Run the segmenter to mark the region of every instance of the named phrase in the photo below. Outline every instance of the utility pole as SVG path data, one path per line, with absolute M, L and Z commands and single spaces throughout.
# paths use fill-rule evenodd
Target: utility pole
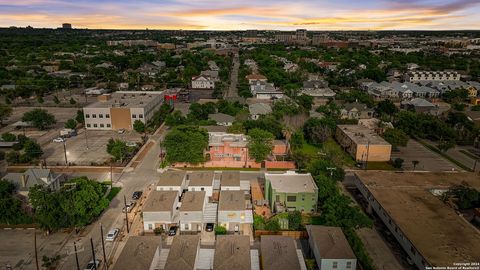
M 93 242 L 93 238 L 89 239 L 92 241 L 90 241 L 91 243 L 91 247 L 93 259 L 94 270 L 97 270 L 97 265 L 95 256 L 95 252 Z
M 127 233 L 129 233 L 128 212 L 128 211 L 126 203 L 126 198 L 124 194 L 124 203 L 125 209 L 124 207 L 125 211 L 125 217 L 126 223 Z
M 64 138 L 63 144 L 64 150 L 64 154 L 65 164 L 68 168 L 67 150 L 66 152 L 66 142 Z
M 87 130 L 86 126 L 84 127 L 85 131 L 85 135 L 86 149 L 88 150 L 89 149 L 88 144 Z
M 77 270 L 80 270 L 78 257 L 76 243 L 75 241 L 73 242 L 75 255 Z
M 38 258 L 37 245 L 36 230 L 35 228 L 34 233 L 34 244 L 35 256 L 36 268 L 37 270 L 41 269 L 39 267 Z
M 105 266 L 106 270 L 108 270 L 108 264 L 106 256 L 105 248 L 104 243 L 104 239 L 103 228 L 102 224 L 100 224 L 101 236 L 102 243 L 103 255 L 105 263 Z
M 111 189 L 113 188 L 113 166 L 111 162 L 110 164 L 110 175 Z

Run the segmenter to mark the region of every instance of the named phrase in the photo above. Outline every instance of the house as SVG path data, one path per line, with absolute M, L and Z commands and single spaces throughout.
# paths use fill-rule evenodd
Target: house
M 251 84 L 257 81 L 266 82 L 267 82 L 267 78 L 265 76 L 258 74 L 249 74 L 251 75 L 247 75 L 246 78 L 247 79 L 249 84 Z
M 315 225 L 307 225 L 306 228 L 309 238 L 308 240 L 311 252 L 312 252 L 317 263 L 318 268 L 323 270 L 346 269 L 355 270 L 357 260 L 341 228 L 339 227 L 331 227 Z
M 179 197 L 177 191 L 158 191 L 154 190 L 148 195 L 147 199 L 144 204 L 142 214 L 144 226 L 144 230 L 152 232 L 156 228 L 161 228 L 166 231 L 172 226 L 177 226 L 179 219 L 179 215 L 178 211 L 177 206 L 179 202 Z
M 219 75 L 219 71 L 217 70 L 204 70 L 206 71 L 201 71 L 201 75 L 209 77 L 212 81 L 216 82 L 220 81 Z
M 433 110 L 437 108 L 437 106 L 426 100 L 421 98 L 414 98 L 410 100 L 406 100 L 401 102 L 401 106 L 402 108 L 415 110 L 417 112 L 425 113 L 429 113 Z
M 301 250 L 300 255 L 297 253 L 297 249 L 295 241 L 292 237 L 285 236 L 267 235 L 262 235 L 260 243 L 260 253 L 261 269 L 266 270 L 298 270 L 302 269 L 300 263 Z M 303 263 L 303 256 L 301 259 Z
M 213 264 L 213 269 L 220 270 L 252 270 L 250 247 L 250 240 L 249 236 L 233 235 L 219 235 L 216 240 L 214 257 Z
M 340 111 L 340 115 L 342 119 L 363 119 L 372 118 L 373 116 L 374 110 L 367 107 L 368 106 L 362 103 L 355 102 L 353 103 L 348 103 L 344 104 L 344 106 Z
M 467 82 L 468 86 L 466 89 L 468 90 L 470 98 L 471 97 L 477 97 L 480 90 L 480 82 L 473 81 L 469 81 Z
M 314 105 L 318 106 L 321 105 L 325 105 L 328 100 L 335 97 L 336 93 L 328 87 L 328 82 L 327 82 L 323 80 L 308 80 L 310 81 L 305 81 L 304 80 L 302 90 L 301 88 L 300 93 L 309 96 L 313 97 L 313 99 Z
M 231 126 L 234 121 L 235 121 L 235 117 L 233 117 L 233 116 L 221 113 L 217 113 L 215 114 L 210 114 L 209 113 L 208 118 L 216 122 L 218 124 L 216 125 L 225 126 Z
M 130 236 L 124 246 L 120 255 L 113 266 L 113 270 L 152 270 L 156 269 L 156 267 L 160 260 L 160 254 L 162 247 L 162 240 L 160 236 Z
M 208 160 L 225 163 L 227 167 L 229 165 L 226 163 L 239 163 L 239 166 L 245 165 L 249 159 L 247 151 L 247 139 L 246 135 L 242 134 L 233 134 L 222 132 L 209 132 L 209 149 L 207 155 L 209 159 Z
M 212 196 L 213 192 L 214 178 L 214 172 L 212 171 L 197 171 L 191 173 L 187 175 L 188 187 L 188 191 L 204 191 L 206 192 L 206 196 L 207 198 Z
M 157 184 L 156 189 L 158 191 L 177 191 L 178 196 L 180 196 L 183 191 L 186 187 L 186 172 L 184 171 L 180 171 L 168 170 L 160 175 L 160 178 Z
M 257 81 L 252 81 L 252 83 L 250 83 L 250 88 L 252 95 L 258 99 L 278 99 L 283 98 L 284 94 L 284 93 L 280 91 L 275 87 L 273 83 L 269 83 L 264 81 L 255 80 Z
M 180 231 L 200 232 L 202 231 L 203 223 L 203 212 L 206 202 L 207 197 L 205 191 L 188 191 L 184 193 L 180 208 L 179 210 L 180 214 Z
M 282 174 L 270 173 L 265 173 L 265 198 L 268 200 L 271 210 L 275 212 L 296 211 L 317 212 L 318 189 L 311 174 L 299 174 L 292 171 L 288 171 Z
M 178 235 L 173 238 L 172 244 L 169 251 L 164 270 L 196 270 L 199 257 L 200 243 L 200 235 Z
M 63 182 L 66 180 L 64 175 L 55 173 L 49 169 L 29 168 L 25 172 L 21 173 L 9 173 L 2 178 L 2 180 L 6 180 L 14 184 L 16 188 L 18 193 L 24 196 L 28 197 L 29 191 L 30 188 L 39 185 L 54 191 L 59 190 Z
M 245 197 L 245 192 L 240 190 L 220 190 L 220 196 L 218 206 L 218 224 L 224 227 L 231 232 L 238 232 L 242 233 L 245 231 L 250 231 L 253 223 L 253 216 L 251 202 L 249 205 Z
M 358 162 L 369 162 L 367 161 L 379 162 L 390 161 L 391 153 L 392 146 L 376 133 L 372 130 L 362 125 L 337 125 L 335 137 L 340 146 Z
M 208 61 L 208 65 L 210 70 L 214 71 L 218 71 L 220 70 L 218 66 L 215 61 Z
M 220 182 L 221 186 L 221 190 L 227 190 L 225 191 L 234 190 L 240 190 L 240 172 L 238 171 L 223 171 L 221 176 L 221 180 Z
M 199 75 L 199 76 L 192 77 L 192 89 L 214 89 L 215 87 L 215 82 L 208 76 L 203 75 Z
M 252 120 L 256 120 L 262 115 L 266 115 L 272 113 L 272 109 L 270 105 L 266 103 L 256 103 L 249 105 L 249 109 L 250 117 Z

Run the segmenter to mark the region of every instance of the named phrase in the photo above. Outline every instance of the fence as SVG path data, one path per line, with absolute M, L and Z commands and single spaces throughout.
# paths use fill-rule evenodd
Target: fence
M 259 230 L 255 230 L 255 238 L 257 238 L 263 235 L 276 235 L 287 236 L 291 237 L 295 239 L 303 239 L 308 238 L 308 235 L 306 231 L 276 231 L 278 232 L 273 231 Z

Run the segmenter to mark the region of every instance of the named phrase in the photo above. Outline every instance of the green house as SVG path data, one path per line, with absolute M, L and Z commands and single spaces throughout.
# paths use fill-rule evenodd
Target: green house
M 289 171 L 283 174 L 267 173 L 265 175 L 265 196 L 269 203 L 271 210 L 276 213 L 279 213 L 287 211 L 316 212 L 317 210 L 318 194 L 318 189 L 311 174 L 300 174 Z

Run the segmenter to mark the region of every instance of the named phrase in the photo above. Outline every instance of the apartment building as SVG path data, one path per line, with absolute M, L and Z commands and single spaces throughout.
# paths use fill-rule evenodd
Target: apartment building
M 356 269 L 357 260 L 341 228 L 339 227 L 331 227 L 315 225 L 307 225 L 306 228 L 309 238 L 308 242 L 309 242 L 310 249 L 317 263 L 317 266 L 322 270 L 333 270 L 337 269 L 354 270 Z
M 110 94 L 105 94 L 98 96 L 98 101 L 83 108 L 85 123 L 85 128 L 93 130 L 117 130 L 121 129 L 132 130 L 134 122 L 138 120 L 144 123 L 148 122 L 159 108 L 163 101 L 164 96 L 164 92 L 144 91 L 121 91 Z
M 354 158 L 358 162 L 382 162 L 390 160 L 392 146 L 372 130 L 362 125 L 338 125 L 336 131 L 335 137 L 340 146 Z
M 287 171 L 286 173 L 280 174 L 275 174 L 265 173 L 265 197 L 268 201 L 271 210 L 278 213 L 288 211 L 317 212 L 318 192 L 318 188 L 315 183 L 313 178 L 310 173 L 306 174 L 299 174 L 292 171 Z
M 160 227 L 167 231 L 171 226 L 177 225 L 179 220 L 179 216 L 177 206 L 179 202 L 179 198 L 176 191 L 159 191 L 153 190 L 149 195 L 143 207 L 142 218 L 143 216 L 144 230 L 151 232 L 156 228 Z
M 413 82 L 413 83 L 425 81 L 459 81 L 461 77 L 461 76 L 458 72 L 452 71 L 413 71 L 406 73 L 404 76 L 404 80 L 407 82 Z

